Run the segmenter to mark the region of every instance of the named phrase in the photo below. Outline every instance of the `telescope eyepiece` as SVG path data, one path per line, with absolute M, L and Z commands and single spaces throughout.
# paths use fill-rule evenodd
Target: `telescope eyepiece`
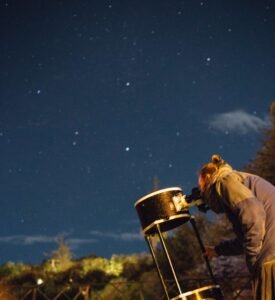
M 186 195 L 186 200 L 189 204 L 190 203 L 199 199 L 201 199 L 201 193 L 198 187 L 194 187 L 194 189 L 193 187 L 190 195 Z
M 209 210 L 209 208 L 207 204 L 202 200 L 201 192 L 199 188 L 197 187 L 193 187 L 190 195 L 186 195 L 186 197 L 185 198 L 187 203 L 191 205 L 189 206 L 197 206 L 199 210 L 205 213 Z

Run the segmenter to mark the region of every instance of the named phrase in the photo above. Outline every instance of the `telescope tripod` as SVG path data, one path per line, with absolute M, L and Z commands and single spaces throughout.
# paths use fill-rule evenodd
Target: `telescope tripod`
M 149 248 L 160 279 L 164 292 L 166 296 L 167 300 L 174 300 L 178 299 L 187 300 L 199 300 L 203 299 L 216 300 L 221 300 L 223 299 L 221 291 L 219 286 L 218 286 L 210 265 L 209 260 L 205 255 L 204 257 L 205 261 L 210 277 L 212 281 L 213 285 L 195 290 L 190 292 L 183 293 L 180 285 L 168 250 L 166 244 L 161 227 L 161 223 L 157 223 L 153 225 L 155 231 L 152 231 L 152 226 L 149 234 L 145 232 L 145 239 L 147 243 Z M 170 297 L 168 289 L 161 271 L 160 265 L 157 259 L 154 247 L 153 248 L 151 237 L 155 232 L 158 236 L 164 253 L 176 287 L 178 296 L 171 298 Z M 202 252 L 202 253 L 206 252 L 196 224 L 194 216 L 190 216 L 190 221 Z M 206 297 L 201 298 L 204 293 Z

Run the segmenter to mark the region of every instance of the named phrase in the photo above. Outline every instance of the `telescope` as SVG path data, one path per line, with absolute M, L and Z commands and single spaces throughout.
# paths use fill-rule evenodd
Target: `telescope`
M 212 284 L 208 286 L 201 287 L 195 290 L 184 292 L 182 290 L 169 253 L 164 237 L 162 233 L 175 228 L 190 221 L 203 254 L 205 249 L 196 224 L 194 216 L 190 216 L 189 209 L 195 206 L 200 210 L 205 212 L 209 209 L 202 199 L 200 191 L 197 187 L 192 189 L 191 195 L 184 195 L 181 188 L 177 187 L 173 187 L 156 191 L 141 198 L 134 204 L 137 211 L 143 230 L 144 236 L 149 248 L 159 276 L 167 300 L 200 300 L 204 299 L 211 300 L 222 300 L 223 296 L 219 285 L 218 285 L 211 268 L 208 258 L 204 256 L 205 261 L 211 278 Z M 161 265 L 160 265 L 152 243 L 151 237 L 155 235 L 156 233 L 159 238 L 173 278 L 176 289 L 177 297 L 171 295 L 166 285 L 166 282 L 161 270 Z

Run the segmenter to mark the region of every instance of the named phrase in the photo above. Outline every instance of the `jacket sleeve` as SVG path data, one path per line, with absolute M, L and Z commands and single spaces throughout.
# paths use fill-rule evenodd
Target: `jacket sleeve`
M 259 201 L 256 197 L 239 179 L 236 175 L 232 174 L 220 179 L 216 184 L 216 190 L 219 198 L 235 216 L 239 222 L 241 230 L 242 241 L 242 246 L 247 259 L 247 263 L 250 270 L 252 269 L 255 263 L 257 255 L 258 255 L 261 249 L 265 233 L 265 211 L 261 201 Z

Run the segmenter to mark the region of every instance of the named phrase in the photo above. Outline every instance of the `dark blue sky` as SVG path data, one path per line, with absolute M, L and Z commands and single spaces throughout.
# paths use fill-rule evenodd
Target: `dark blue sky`
M 241 168 L 253 157 L 260 146 L 260 129 L 266 125 L 268 108 L 275 97 L 275 9 L 273 1 L 110 1 L 33 1 L 7 0 L 0 3 L 1 40 L 0 49 L 0 149 L 1 153 L 0 188 L 1 217 L 0 222 L 0 263 L 10 260 L 39 263 L 45 258 L 44 254 L 56 248 L 56 237 L 63 234 L 71 246 L 76 257 L 93 254 L 104 256 L 144 251 L 148 248 L 139 233 L 140 226 L 134 207 L 135 200 L 152 191 L 155 176 L 159 178 L 160 188 L 179 186 L 188 194 L 196 183 L 196 174 L 200 166 L 208 160 L 213 153 L 219 153 L 236 168 Z

